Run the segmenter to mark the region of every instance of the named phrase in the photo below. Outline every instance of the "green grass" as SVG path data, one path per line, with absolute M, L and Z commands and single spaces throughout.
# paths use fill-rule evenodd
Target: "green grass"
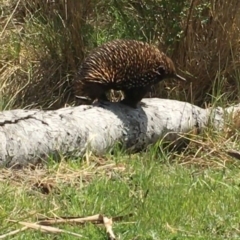
M 179 156 L 175 154 L 162 154 L 152 147 L 148 152 L 134 155 L 123 155 L 109 156 L 105 159 L 91 158 L 91 162 L 82 161 L 55 163 L 51 163 L 48 167 L 34 170 L 2 170 L 0 185 L 0 216 L 1 222 L 0 235 L 15 229 L 19 229 L 20 225 L 7 221 L 12 220 L 31 222 L 35 222 L 40 214 L 48 217 L 61 216 L 87 216 L 100 213 L 110 217 L 132 214 L 132 216 L 127 216 L 121 221 L 114 221 L 113 226 L 113 231 L 119 239 L 239 239 L 240 197 L 240 185 L 239 163 L 232 161 L 224 167 L 209 167 L 214 160 L 221 164 L 222 160 L 216 157 L 209 158 L 209 166 L 202 167 L 196 163 L 188 164 L 178 163 Z M 63 229 L 81 234 L 88 239 L 106 239 L 105 228 L 89 224 L 84 226 L 65 224 L 55 226 Z M 53 239 L 53 235 L 39 232 L 35 230 L 27 230 L 7 239 Z M 40 189 L 33 186 L 37 179 L 52 184 L 53 188 L 49 194 L 43 194 Z M 72 235 L 62 234 L 58 239 L 76 239 Z

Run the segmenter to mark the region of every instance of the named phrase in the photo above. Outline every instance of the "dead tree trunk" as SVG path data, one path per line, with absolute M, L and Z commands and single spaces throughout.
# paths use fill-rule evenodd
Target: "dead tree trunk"
M 125 147 L 131 151 L 137 151 L 146 148 L 149 144 L 154 143 L 163 137 L 168 141 L 175 141 L 179 133 L 186 133 L 195 128 L 201 129 L 207 125 L 210 120 L 213 126 L 221 130 L 224 124 L 224 113 L 236 112 L 240 109 L 240 105 L 224 109 L 220 108 L 212 109 L 203 109 L 185 102 L 170 100 L 153 98 L 142 100 L 145 105 L 134 109 L 130 108 L 118 103 L 104 103 L 91 106 L 68 107 L 53 111 L 29 110 L 20 110 L 4 111 L 0 113 L 0 165 L 9 167 L 17 164 L 22 166 L 28 163 L 35 164 L 40 161 L 47 160 L 49 155 L 59 154 L 68 155 L 72 157 L 77 157 L 82 156 L 88 149 L 98 155 L 102 155 L 111 147 L 118 142 L 122 143 Z

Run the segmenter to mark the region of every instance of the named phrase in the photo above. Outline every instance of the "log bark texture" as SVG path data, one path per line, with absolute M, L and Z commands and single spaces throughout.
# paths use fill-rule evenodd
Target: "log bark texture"
M 57 154 L 66 154 L 72 157 L 78 157 L 83 155 L 88 149 L 98 155 L 102 155 L 117 142 L 121 142 L 125 147 L 131 151 L 137 151 L 142 149 L 164 137 L 169 141 L 175 141 L 179 133 L 185 133 L 197 127 L 200 130 L 207 125 L 210 119 L 213 126 L 221 130 L 224 124 L 224 113 L 236 112 L 240 109 L 240 105 L 224 109 L 220 108 L 210 109 L 203 109 L 189 103 L 172 100 L 154 98 L 143 100 L 144 105 L 134 109 L 125 106 L 119 103 L 98 103 L 93 106 L 88 106 L 68 107 L 53 111 L 31 110 L 18 110 L 4 111 L 0 113 L 0 165 L 9 167 L 17 164 L 22 166 L 29 163 L 34 164 L 40 161 L 49 159 L 47 156 Z

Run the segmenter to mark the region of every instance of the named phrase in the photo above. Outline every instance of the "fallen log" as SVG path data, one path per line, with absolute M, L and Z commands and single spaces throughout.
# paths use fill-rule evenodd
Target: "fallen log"
M 224 113 L 237 112 L 240 108 L 240 104 L 235 106 L 224 109 L 219 107 L 214 109 L 203 109 L 188 103 L 179 101 L 155 98 L 141 100 L 144 105 L 134 109 L 125 106 L 119 103 L 98 103 L 93 106 L 88 106 L 84 105 L 76 107 L 70 107 L 59 109 L 54 111 L 32 110 L 24 110 L 20 109 L 8 111 L 4 111 L 0 113 L 0 165 L 9 167 L 17 164 L 23 166 L 29 163 L 34 164 L 43 160 L 47 160 L 49 155 L 60 154 L 65 154 L 77 157 L 83 156 L 87 150 L 91 150 L 94 154 L 101 155 L 105 153 L 111 147 L 118 142 L 122 143 L 126 148 L 136 152 L 163 138 L 167 141 L 175 141 L 180 133 L 186 133 L 195 128 L 200 130 L 206 126 L 210 120 L 212 125 L 217 129 L 221 130 L 224 124 Z

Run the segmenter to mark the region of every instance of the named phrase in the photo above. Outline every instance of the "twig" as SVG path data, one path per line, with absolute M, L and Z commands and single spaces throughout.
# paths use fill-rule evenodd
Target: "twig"
M 17 230 L 15 230 L 0 236 L 0 239 L 3 239 L 16 234 L 20 232 L 24 231 L 29 228 L 27 227 L 23 227 Z
M 39 225 L 39 223 L 35 223 L 23 222 L 19 221 L 21 222 L 14 221 L 12 220 L 10 221 L 16 222 L 20 224 L 26 226 L 24 227 L 31 228 L 37 230 L 39 230 L 43 232 L 58 233 L 66 233 L 71 235 L 74 236 L 81 238 L 85 237 L 81 235 L 73 232 L 63 230 L 55 227 Z
M 104 216 L 102 216 L 103 218 L 104 225 L 106 229 L 106 231 L 108 235 L 110 240 L 115 240 L 116 238 L 114 234 L 112 229 L 112 225 L 113 223 L 112 218 L 108 218 Z

